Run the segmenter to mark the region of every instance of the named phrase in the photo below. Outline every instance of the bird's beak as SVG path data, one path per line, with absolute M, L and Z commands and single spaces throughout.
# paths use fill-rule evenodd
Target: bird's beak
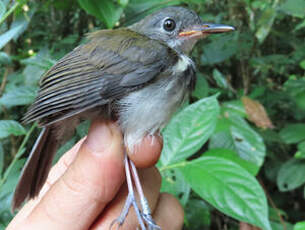
M 182 37 L 196 37 L 201 38 L 199 37 L 204 37 L 208 34 L 215 33 L 219 33 L 230 32 L 235 30 L 235 28 L 231 26 L 219 24 L 203 23 L 203 24 L 198 26 L 198 25 L 191 28 L 183 31 L 179 33 L 179 36 Z

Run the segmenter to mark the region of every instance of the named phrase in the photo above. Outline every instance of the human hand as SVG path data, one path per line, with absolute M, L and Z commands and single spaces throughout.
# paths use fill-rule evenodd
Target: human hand
M 78 230 L 100 230 L 109 229 L 111 222 L 119 216 L 127 197 L 128 191 L 125 182 L 123 144 L 122 135 L 119 128 L 116 124 L 100 120 L 96 120 L 92 124 L 89 130 L 88 136 L 77 143 L 73 148 L 63 155 L 56 165 L 53 166 L 49 174 L 48 178 L 39 195 L 36 199 L 28 201 L 9 224 L 7 230 L 24 230 L 28 229 L 35 230 L 50 230 L 48 229 L 65 230 L 69 229 Z M 161 178 L 157 169 L 153 166 L 159 158 L 162 147 L 161 140 L 155 136 L 156 140 L 152 142 L 151 137 L 146 137 L 135 150 L 134 154 L 129 154 L 130 158 L 140 170 L 138 170 L 145 194 L 148 200 L 153 213 L 153 217 L 156 222 L 162 229 L 171 230 L 175 230 L 182 229 L 183 223 L 183 211 L 177 200 L 169 194 L 160 194 Z M 138 221 L 132 208 L 129 214 L 123 225 L 122 229 L 136 229 Z

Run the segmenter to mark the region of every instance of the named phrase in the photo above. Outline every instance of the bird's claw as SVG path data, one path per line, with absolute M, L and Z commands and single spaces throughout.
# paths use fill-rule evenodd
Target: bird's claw
M 144 221 L 148 227 L 148 230 L 161 230 L 161 226 L 160 228 L 155 222 L 150 214 L 141 213 L 141 215 Z

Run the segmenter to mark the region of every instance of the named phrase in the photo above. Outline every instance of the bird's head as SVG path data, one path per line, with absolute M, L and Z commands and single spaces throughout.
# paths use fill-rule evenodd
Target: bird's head
M 165 43 L 170 47 L 180 52 L 187 54 L 191 51 L 193 47 L 199 39 L 203 38 L 212 33 L 220 33 L 227 32 L 235 30 L 234 27 L 225 25 L 208 23 L 204 23 L 200 18 L 194 11 L 181 7 L 168 7 L 160 10 L 146 17 L 140 21 L 130 26 L 129 28 L 137 32 L 145 35 L 153 39 L 161 41 Z

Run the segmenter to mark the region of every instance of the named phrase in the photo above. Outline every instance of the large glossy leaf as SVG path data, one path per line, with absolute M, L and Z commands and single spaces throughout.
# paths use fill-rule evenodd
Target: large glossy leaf
M 104 22 L 107 27 L 107 28 L 111 28 L 119 21 L 120 17 L 123 12 L 123 8 L 122 5 L 117 5 L 114 1 L 110 0 L 78 0 L 79 3 L 82 8 L 88 13 L 96 17 L 103 22 Z
M 254 176 L 258 173 L 259 167 L 253 163 L 242 159 L 243 158 L 240 158 L 236 152 L 229 149 L 212 149 L 204 153 L 205 158 L 206 157 L 208 156 L 219 157 L 232 161 L 247 170 L 250 174 Z
M 305 160 L 303 159 L 291 159 L 282 165 L 278 173 L 277 180 L 277 184 L 280 191 L 289 191 L 294 189 L 304 184 L 305 182 Z
M 266 154 L 266 149 L 263 140 L 258 133 L 253 130 L 244 119 L 236 115 L 232 114 L 227 117 L 226 116 L 222 117 L 217 124 L 215 132 L 212 136 L 210 140 L 209 146 L 211 149 L 216 148 L 227 148 L 236 151 L 239 155 L 243 159 L 253 163 L 259 167 L 263 164 L 264 158 Z
M 237 118 L 230 120 L 234 122 L 230 129 L 231 134 L 234 142 L 235 148 L 241 157 L 244 159 L 257 164 L 258 166 L 262 166 L 266 152 L 266 149 L 263 140 L 259 135 L 260 134 L 256 133 L 242 118 L 235 117 Z
M 217 157 L 203 157 L 200 158 L 187 163 L 184 167 L 179 168 L 183 174 L 186 180 L 191 186 L 193 190 L 201 196 L 205 200 L 222 212 L 241 221 L 253 224 L 266 230 L 271 230 L 270 224 L 268 218 L 268 208 L 266 198 L 263 190 L 255 178 L 244 169 L 234 162 Z
M 286 126 L 280 131 L 280 135 L 283 141 L 288 144 L 297 143 L 303 140 L 305 140 L 305 124 L 299 123 L 295 124 L 290 124 Z
M 1 120 L 0 123 L 0 138 L 4 138 L 10 136 L 8 135 L 13 135 L 17 136 L 19 135 L 23 135 L 27 132 L 26 131 L 22 125 L 21 125 L 17 122 L 13 120 Z
M 217 122 L 218 118 L 219 110 L 219 106 L 215 96 L 213 96 L 208 98 L 202 99 L 195 103 L 187 107 L 176 115 L 170 122 L 166 128 L 163 134 L 164 144 L 163 150 L 161 156 L 161 161 L 163 165 L 168 165 L 185 159 L 200 149 L 200 148 L 207 140 L 213 132 Z

